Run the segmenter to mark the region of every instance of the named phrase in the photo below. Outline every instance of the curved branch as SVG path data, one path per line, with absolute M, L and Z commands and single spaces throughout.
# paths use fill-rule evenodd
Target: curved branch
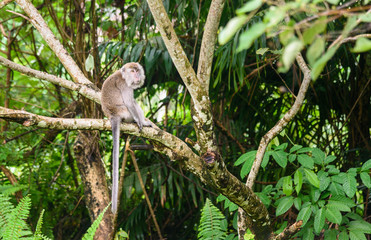
M 302 83 L 295 101 L 293 105 L 289 111 L 285 114 L 283 118 L 278 121 L 275 126 L 264 135 L 260 142 L 257 152 L 256 157 L 251 170 L 248 177 L 247 182 L 247 186 L 252 187 L 256 178 L 258 172 L 267 146 L 272 139 L 279 134 L 282 130 L 296 115 L 300 109 L 305 97 L 308 88 L 311 80 L 311 71 L 307 66 L 301 54 L 299 53 L 296 60 L 300 68 L 304 75 Z
M 82 95 L 98 103 L 100 103 L 101 99 L 100 98 L 100 94 L 99 90 L 91 88 L 91 87 L 83 84 L 77 83 L 61 78 L 55 76 L 50 74 L 29 68 L 15 63 L 7 59 L 0 56 L 0 64 L 29 76 L 48 81 L 49 82 L 57 85 L 71 90 L 76 91 Z
M 60 60 L 72 78 L 76 83 L 86 84 L 89 85 L 94 86 L 85 76 L 79 68 L 71 56 L 67 52 L 63 46 L 55 36 L 48 26 L 45 21 L 34 6 L 29 0 L 16 0 L 17 4 L 24 10 L 29 17 L 32 24 L 38 31 L 44 39 Z
M 190 147 L 178 138 L 166 132 L 156 128 L 144 127 L 140 133 L 139 128 L 134 124 L 127 124 L 121 124 L 121 131 L 131 135 L 141 136 L 150 140 L 155 146 L 154 150 L 166 154 L 171 160 L 180 162 L 184 168 L 200 178 L 202 182 L 217 189 L 222 194 L 228 197 L 232 201 L 244 209 L 251 220 L 254 233 L 262 239 L 269 239 L 271 233 L 269 216 L 267 210 L 258 197 L 254 194 L 250 188 L 240 181 L 227 170 L 221 158 L 217 153 L 209 152 L 200 158 L 197 154 L 194 153 Z M 26 126 L 33 126 L 41 128 L 56 129 L 83 130 L 110 130 L 111 126 L 109 120 L 97 119 L 72 119 L 54 118 L 41 116 L 24 111 L 16 110 L 0 107 L 0 119 L 17 122 Z

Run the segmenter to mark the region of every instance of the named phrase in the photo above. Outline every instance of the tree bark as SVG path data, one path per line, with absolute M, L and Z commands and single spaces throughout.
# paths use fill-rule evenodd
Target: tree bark
M 110 198 L 104 169 L 105 169 L 99 153 L 99 149 L 97 143 L 97 138 L 98 132 L 94 131 L 80 131 L 77 139 L 74 145 L 74 151 L 77 163 L 84 189 L 85 202 L 91 219 L 94 221 L 103 210 L 110 202 Z M 105 214 L 105 216 L 96 232 L 94 239 L 111 239 L 114 233 L 113 214 L 108 210 Z

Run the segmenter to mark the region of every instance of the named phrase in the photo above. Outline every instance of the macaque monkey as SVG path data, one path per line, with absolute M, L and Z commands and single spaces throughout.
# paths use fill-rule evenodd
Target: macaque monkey
M 120 69 L 106 79 L 102 87 L 101 99 L 102 109 L 106 116 L 110 119 L 111 123 L 113 139 L 113 148 L 112 159 L 113 163 L 112 168 L 113 173 L 112 175 L 113 179 L 112 190 L 112 212 L 116 215 L 118 200 L 119 154 L 120 123 L 123 121 L 128 123 L 137 122 L 140 132 L 144 126 L 152 127 L 152 123 L 145 118 L 142 110 L 134 98 L 134 89 L 141 87 L 144 83 L 145 77 L 143 68 L 139 63 L 131 62 L 126 64 Z

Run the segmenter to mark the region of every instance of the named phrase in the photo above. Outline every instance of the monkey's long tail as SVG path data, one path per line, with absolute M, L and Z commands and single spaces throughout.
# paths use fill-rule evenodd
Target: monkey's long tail
M 119 144 L 120 134 L 120 125 L 121 119 L 113 118 L 111 118 L 111 123 L 113 140 L 112 167 L 112 182 L 113 180 L 112 187 L 112 195 L 111 199 L 112 203 L 112 213 L 116 215 L 118 204 L 118 185 L 119 173 L 118 175 L 119 169 L 119 148 L 120 142 Z

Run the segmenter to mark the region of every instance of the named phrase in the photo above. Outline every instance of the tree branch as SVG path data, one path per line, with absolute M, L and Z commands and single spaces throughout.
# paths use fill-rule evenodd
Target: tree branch
M 215 46 L 217 37 L 217 33 L 221 16 L 223 11 L 225 0 L 214 0 L 211 4 L 208 15 L 205 25 L 202 40 L 198 65 L 197 76 L 200 81 L 206 89 L 209 89 L 210 76 Z
M 2 0 L 4 1 L 0 2 L 0 10 L 2 8 L 13 1 L 14 0 Z
M 61 78 L 55 76 L 50 74 L 29 68 L 15 63 L 7 59 L 0 56 L 0 64 L 29 76 L 48 81 L 49 82 L 57 85 L 71 90 L 76 91 L 82 95 L 98 103 L 100 103 L 100 94 L 99 90 L 91 88 L 91 86 L 88 86 L 83 84 L 77 83 Z
M 32 24 L 38 31 L 44 39 L 60 60 L 74 81 L 77 83 L 89 85 L 93 88 L 94 85 L 87 79 L 71 57 L 64 48 L 62 44 L 57 39 L 44 20 L 32 3 L 28 0 L 16 0 L 17 4 L 24 10 L 29 17 Z
M 247 186 L 252 187 L 256 178 L 258 172 L 267 146 L 272 139 L 279 134 L 286 125 L 293 119 L 300 109 L 305 97 L 308 88 L 311 80 L 311 72 L 307 66 L 301 54 L 299 53 L 296 60 L 300 68 L 304 75 L 302 83 L 295 101 L 293 105 L 289 111 L 285 114 L 283 118 L 278 121 L 275 126 L 264 135 L 260 142 L 257 152 L 255 160 L 247 180 Z
M 147 0 L 148 4 L 164 42 L 175 66 L 177 69 L 193 100 L 194 108 L 193 121 L 194 119 L 196 133 L 201 147 L 201 152 L 204 153 L 209 150 L 217 150 L 216 146 L 214 143 L 215 137 L 213 129 L 213 124 L 211 111 L 210 107 L 211 105 L 208 92 L 208 88 L 204 87 L 204 86 L 197 77 L 179 41 L 161 0 Z
M 135 123 L 131 124 L 121 124 L 121 131 L 128 134 L 139 136 L 149 139 L 154 145 L 154 150 L 166 155 L 173 161 L 178 161 L 184 168 L 200 178 L 202 182 L 217 189 L 221 193 L 226 196 L 232 201 L 244 209 L 252 223 L 252 229 L 256 235 L 260 237 L 259 239 L 269 239 L 271 233 L 269 216 L 266 209 L 258 197 L 250 189 L 227 170 L 218 153 L 209 152 L 201 157 L 196 154 L 180 139 L 166 132 L 156 128 L 144 127 L 140 133 L 138 128 Z M 0 107 L 0 119 L 17 122 L 26 126 L 33 126 L 41 128 L 71 130 L 111 130 L 110 120 L 101 119 L 72 119 L 54 118 L 41 116 L 24 111 L 16 110 Z

